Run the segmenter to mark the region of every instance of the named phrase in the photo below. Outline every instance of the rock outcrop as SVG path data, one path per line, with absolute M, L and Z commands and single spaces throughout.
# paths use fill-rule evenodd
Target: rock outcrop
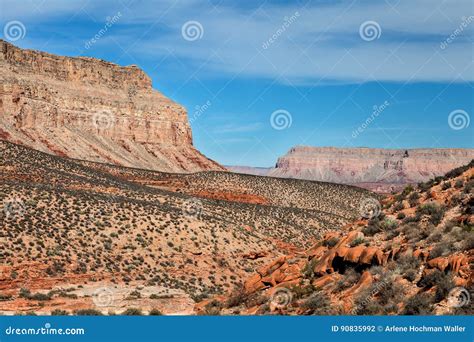
M 135 66 L 124 67 L 98 59 L 82 57 L 76 58 L 64 57 L 31 50 L 23 50 L 0 39 L 0 138 L 56 155 L 133 167 L 172 172 L 190 172 L 204 170 L 224 170 L 221 166 L 205 157 L 193 147 L 191 131 L 185 109 L 152 88 L 151 80 L 142 70 Z
M 443 175 L 450 170 L 470 162 L 474 157 L 474 149 L 411 149 L 403 150 L 359 148 L 312 147 L 304 146 L 293 147 L 285 156 L 278 159 L 275 169 L 269 172 L 269 176 L 304 179 L 356 185 L 380 192 L 388 192 L 399 189 L 407 184 L 422 182 L 426 181 L 434 177 Z
M 279 256 L 256 270 L 243 281 L 243 287 L 237 287 L 226 295 L 207 300 L 204 304 L 214 301 L 221 303 L 221 314 L 241 314 L 332 315 L 337 314 L 370 315 L 406 314 L 413 315 L 460 314 L 472 315 L 474 308 L 469 300 L 473 288 L 474 244 L 472 217 L 472 203 L 474 184 L 474 161 L 466 165 L 450 171 L 445 176 L 397 194 L 386 196 L 381 203 L 382 211 L 374 217 L 349 223 L 340 230 L 328 232 L 309 249 Z M 195 305 L 195 313 L 213 314 L 210 310 L 199 311 L 203 304 Z M 405 196 L 411 197 L 411 205 L 405 205 Z

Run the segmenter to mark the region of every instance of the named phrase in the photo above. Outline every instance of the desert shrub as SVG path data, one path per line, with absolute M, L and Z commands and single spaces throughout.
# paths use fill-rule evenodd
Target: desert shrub
M 434 232 L 427 238 L 427 242 L 434 243 L 441 241 L 441 240 L 443 237 L 443 235 L 439 232 Z
M 436 226 L 440 223 L 444 216 L 445 209 L 444 206 L 441 206 L 434 203 L 430 203 L 419 206 L 415 212 L 419 215 L 426 215 L 430 216 L 430 217 L 429 221 Z
M 426 293 L 419 293 L 407 299 L 403 313 L 405 315 L 428 315 L 432 314 L 433 310 L 432 305 L 433 307 L 433 297 Z
M 270 305 L 269 303 L 265 303 L 259 307 L 256 313 L 258 315 L 264 315 L 270 313 Z
M 469 234 L 464 242 L 462 243 L 461 250 L 465 251 L 469 250 L 474 249 L 474 234 L 470 233 L 472 234 Z
M 406 217 L 406 214 L 402 213 L 404 212 L 399 212 L 397 215 L 397 219 L 402 220 Z
M 320 290 L 313 285 L 311 284 L 307 286 L 301 286 L 295 285 L 291 287 L 291 293 L 293 294 L 293 298 L 295 299 L 299 299 L 307 297 L 314 293 L 315 292 Z
M 0 301 L 8 301 L 12 299 L 12 295 L 0 294 Z
M 45 294 L 41 293 L 37 293 L 33 294 L 29 290 L 25 288 L 21 288 L 19 293 L 19 297 L 31 300 L 35 300 L 42 301 L 51 300 L 53 292 L 52 294 L 52 292 Z
M 351 241 L 350 246 L 350 247 L 354 247 L 359 245 L 365 242 L 365 239 L 361 237 L 359 237 Z
M 210 293 L 205 291 L 202 292 L 197 294 L 191 294 L 190 296 L 193 300 L 193 301 L 197 303 L 202 301 L 210 297 Z
M 414 187 L 411 185 L 407 185 L 404 189 L 402 193 L 406 196 L 412 192 L 413 190 L 414 192 Z
M 472 180 L 470 180 L 465 184 L 463 192 L 467 194 L 471 192 L 474 186 L 474 180 L 470 179 Z
M 429 257 L 429 259 L 433 259 L 438 257 L 450 254 L 452 250 L 451 251 L 452 244 L 449 243 L 444 241 L 437 244 L 436 244 L 430 252 Z
M 418 203 L 419 197 L 420 197 L 418 193 L 417 192 L 413 192 L 409 197 L 408 199 L 410 207 L 415 207 Z
M 429 190 L 431 188 L 432 184 L 429 182 L 423 182 L 425 183 L 420 183 L 418 184 L 418 188 L 421 192 L 425 192 Z
M 382 229 L 386 231 L 390 231 L 398 227 L 398 222 L 392 219 L 388 218 L 383 221 L 382 221 L 381 225 Z
M 311 296 L 302 303 L 301 307 L 305 310 L 307 314 L 316 315 L 331 315 L 333 312 L 331 305 L 331 302 L 328 297 L 324 292 L 320 291 L 316 291 L 311 294 Z
M 373 284 L 366 290 L 361 293 L 355 300 L 356 314 L 361 315 L 391 314 L 399 312 L 398 311 L 397 303 L 401 302 L 404 297 L 404 291 L 403 286 L 396 282 L 392 272 L 387 272 L 382 270 L 382 276 L 379 282 Z
M 27 299 L 29 299 L 29 297 L 31 294 L 30 290 L 25 288 L 21 288 L 19 292 L 19 297 Z
M 458 179 L 458 181 L 457 179 L 454 185 L 456 189 L 457 188 L 458 189 L 463 187 L 464 183 L 462 179 Z
M 411 255 L 402 255 L 397 261 L 398 266 L 403 277 L 409 281 L 414 281 L 418 273 L 420 265 L 420 261 L 415 257 Z
M 396 202 L 393 208 L 394 211 L 399 211 L 404 209 L 404 207 L 403 202 Z
M 452 185 L 450 181 L 447 181 L 443 183 L 441 187 L 443 189 L 441 190 L 446 190 L 452 187 Z
M 82 309 L 74 311 L 74 314 L 80 316 L 101 316 L 103 315 L 102 312 L 99 311 L 94 309 Z
M 121 315 L 130 316 L 139 316 L 143 315 L 143 313 L 140 309 L 136 308 L 129 308 L 125 310 Z
M 406 195 L 403 191 L 402 193 L 396 194 L 394 197 L 395 201 L 401 203 L 402 203 L 405 198 L 406 198 Z
M 141 293 L 137 290 L 135 290 L 131 292 L 130 293 L 127 297 L 127 299 L 136 299 L 141 298 Z
M 327 240 L 323 241 L 323 246 L 330 247 L 334 247 L 339 241 L 339 239 L 335 237 L 333 237 Z
M 314 268 L 319 259 L 315 258 L 312 258 L 304 267 L 302 271 L 303 276 L 306 278 L 312 278 L 314 275 Z
M 452 221 L 449 221 L 445 223 L 443 230 L 444 233 L 448 233 L 451 232 L 452 229 L 456 226 L 456 222 Z
M 372 236 L 382 231 L 382 229 L 378 220 L 376 221 L 370 221 L 367 226 L 362 229 L 362 232 L 367 236 Z
M 454 286 L 452 278 L 450 274 L 446 274 L 438 269 L 434 269 L 433 271 L 425 273 L 421 279 L 418 285 L 422 287 L 429 288 L 436 286 L 435 301 L 436 302 L 443 300 Z
M 56 309 L 51 312 L 52 317 L 53 316 L 65 316 L 69 315 L 68 311 L 59 309 Z
M 215 316 L 216 315 L 220 315 L 220 313 L 222 309 L 222 303 L 216 300 L 214 300 L 210 302 L 204 307 L 204 314 L 207 315 L 211 315 Z
M 159 310 L 157 309 L 152 309 L 149 313 L 150 316 L 160 316 L 164 314 Z
M 238 306 L 242 304 L 246 301 L 247 297 L 247 296 L 242 286 L 237 289 L 236 290 L 235 289 L 229 297 L 225 304 L 225 307 L 229 308 Z
M 405 224 L 413 223 L 415 222 L 419 222 L 420 217 L 416 215 L 414 216 L 408 216 L 404 218 L 402 222 Z
M 354 285 L 358 282 L 361 276 L 360 273 L 359 273 L 352 268 L 348 268 L 344 273 L 342 278 L 336 282 L 336 291 L 342 291 L 353 286 Z
M 408 223 L 410 224 L 403 225 L 400 229 L 410 242 L 413 243 L 417 242 L 428 236 L 427 232 L 421 228 L 418 224 L 414 223 Z
M 52 297 L 51 294 L 35 293 L 30 295 L 29 299 L 33 300 L 44 301 L 51 300 Z

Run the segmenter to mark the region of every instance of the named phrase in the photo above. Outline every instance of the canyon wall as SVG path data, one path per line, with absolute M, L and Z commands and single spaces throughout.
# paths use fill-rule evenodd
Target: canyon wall
M 23 50 L 0 39 L 0 138 L 46 152 L 68 157 L 132 167 L 171 172 L 191 172 L 205 170 L 223 170 L 221 166 L 203 155 L 193 147 L 191 130 L 185 109 L 152 88 L 151 80 L 142 70 L 135 66 L 124 67 L 98 59 L 82 57 L 74 58 L 58 56 L 33 50 Z
M 293 148 L 284 156 L 279 158 L 275 168 L 268 173 L 269 176 L 313 180 L 349 184 L 355 185 L 379 192 L 387 192 L 400 189 L 406 185 L 426 181 L 436 176 L 443 175 L 454 168 L 467 164 L 474 158 L 474 149 L 404 149 L 398 150 L 392 149 L 316 147 L 299 146 Z

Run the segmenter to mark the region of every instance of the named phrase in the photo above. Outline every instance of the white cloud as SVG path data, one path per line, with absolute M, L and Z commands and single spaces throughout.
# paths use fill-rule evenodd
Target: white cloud
M 471 0 L 459 0 L 455 3 L 437 0 L 368 1 L 308 2 L 306 7 L 299 5 L 286 5 L 266 3 L 259 8 L 240 8 L 228 5 L 226 1 L 215 7 L 207 0 L 128 2 L 131 9 L 124 8 L 119 2 L 49 1 L 35 1 L 41 6 L 40 17 L 35 6 L 26 6 L 7 0 L 1 3 L 4 18 L 14 18 L 16 14 L 28 21 L 45 23 L 56 18 L 74 14 L 102 18 L 118 10 L 122 10 L 123 18 L 111 37 L 134 54 L 140 54 L 158 60 L 164 56 L 174 56 L 187 61 L 195 68 L 200 68 L 204 77 L 260 77 L 275 79 L 280 83 L 314 85 L 331 82 L 393 81 L 405 82 L 418 81 L 473 82 L 474 78 L 472 55 L 473 22 L 443 50 L 439 45 L 457 29 L 465 17 L 473 15 Z M 204 30 L 203 39 L 191 42 L 181 38 L 181 27 L 187 20 L 196 20 L 202 24 Z M 367 20 L 376 21 L 381 27 L 381 38 L 371 41 L 364 41 L 359 35 L 359 26 Z M 281 33 L 285 20 L 297 12 L 299 16 Z M 261 45 L 278 32 L 275 40 L 266 50 Z

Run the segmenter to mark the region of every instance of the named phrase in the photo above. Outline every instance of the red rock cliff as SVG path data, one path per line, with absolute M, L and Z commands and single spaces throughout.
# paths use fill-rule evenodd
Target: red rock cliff
M 133 167 L 175 172 L 188 172 L 213 169 L 222 170 L 221 166 L 205 157 L 192 146 L 192 136 L 185 109 L 152 88 L 151 80 L 142 70 L 135 66 L 124 67 L 98 59 L 81 57 L 77 58 L 64 57 L 36 51 L 20 49 L 0 39 L 0 138 L 25 145 L 43 151 L 70 157 Z

